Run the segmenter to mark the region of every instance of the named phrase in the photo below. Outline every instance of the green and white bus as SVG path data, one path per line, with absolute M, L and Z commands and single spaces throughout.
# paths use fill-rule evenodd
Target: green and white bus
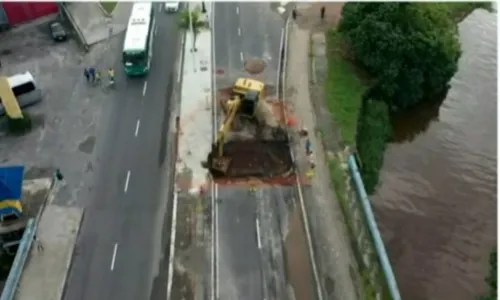
M 133 5 L 127 28 L 123 49 L 123 57 L 122 57 L 125 73 L 129 76 L 140 76 L 148 74 L 150 68 L 152 56 L 152 48 L 154 36 L 153 32 L 155 27 L 154 9 L 152 2 L 141 2 Z

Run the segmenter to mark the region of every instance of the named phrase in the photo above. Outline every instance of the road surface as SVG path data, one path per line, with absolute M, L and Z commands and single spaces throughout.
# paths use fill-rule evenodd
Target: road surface
M 269 214 L 269 205 L 284 203 L 285 198 L 291 198 L 288 188 L 274 187 L 261 188 L 252 193 L 246 187 L 226 186 L 218 185 L 217 190 L 217 231 L 217 292 L 220 300 L 245 299 L 284 299 L 279 296 L 284 283 L 284 270 L 281 249 L 281 224 L 277 212 Z M 214 18 L 215 69 L 217 70 L 216 87 L 218 89 L 231 86 L 238 76 L 249 76 L 244 70 L 244 61 L 248 58 L 261 58 L 267 63 L 266 69 L 256 77 L 271 85 L 276 85 L 279 59 L 281 29 L 284 23 L 280 16 L 273 12 L 269 3 L 226 3 L 215 3 Z
M 170 199 L 163 193 L 167 180 L 162 169 L 170 163 L 166 159 L 170 108 L 173 85 L 176 75 L 174 68 L 178 54 L 177 15 L 167 15 L 159 11 L 159 4 L 155 4 L 156 26 L 152 66 L 149 76 L 141 79 L 126 79 L 122 73 L 118 77 L 115 90 L 109 92 L 109 101 L 113 101 L 115 108 L 108 117 L 109 129 L 106 133 L 106 146 L 101 149 L 101 157 L 96 178 L 97 182 L 93 200 L 85 207 L 85 215 L 66 289 L 64 299 L 70 300 L 149 299 L 160 258 L 162 229 L 166 203 Z M 115 68 L 120 74 L 122 67 L 118 62 Z

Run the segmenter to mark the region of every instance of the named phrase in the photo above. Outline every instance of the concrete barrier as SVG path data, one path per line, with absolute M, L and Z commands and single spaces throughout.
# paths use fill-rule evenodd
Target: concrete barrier
M 82 32 L 76 23 L 76 22 L 72 15 L 67 6 L 68 4 L 64 2 L 61 2 L 57 5 L 59 5 L 61 16 L 64 20 L 66 20 L 70 23 L 73 28 L 82 47 L 85 52 L 88 52 L 89 48 L 89 46 Z
M 349 186 L 348 209 L 350 216 L 346 216 L 346 219 L 351 220 L 355 246 L 358 253 L 358 262 L 365 271 L 364 278 L 369 281 L 371 287 L 375 289 L 373 292 L 377 300 L 386 299 L 397 300 L 401 300 L 401 298 L 393 271 L 382 239 L 376 223 L 368 196 L 366 192 L 356 160 L 355 154 L 350 154 L 347 161 L 349 172 Z

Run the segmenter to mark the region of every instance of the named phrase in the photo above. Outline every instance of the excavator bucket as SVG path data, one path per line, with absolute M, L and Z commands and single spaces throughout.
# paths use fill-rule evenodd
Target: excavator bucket
M 222 156 L 223 157 L 213 157 L 212 159 L 212 163 L 210 167 L 214 170 L 223 173 L 221 174 L 226 174 L 227 171 L 229 167 L 230 163 L 232 159 L 230 157 L 226 157 Z

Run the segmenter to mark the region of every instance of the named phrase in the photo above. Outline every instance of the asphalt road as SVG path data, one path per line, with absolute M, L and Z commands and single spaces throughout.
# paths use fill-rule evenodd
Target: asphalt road
M 157 9 L 156 16 L 157 31 L 154 43 L 152 67 L 149 75 L 142 79 L 128 79 L 118 70 L 122 70 L 120 63 L 115 66 L 118 75 L 116 89 L 110 92 L 108 101 L 113 101 L 114 108 L 111 114 L 105 117 L 108 124 L 101 153 L 93 199 L 85 208 L 85 218 L 83 222 L 65 293 L 64 299 L 71 300 L 81 299 L 90 300 L 128 299 L 133 300 L 149 298 L 161 256 L 161 234 L 166 203 L 169 199 L 164 199 L 165 176 L 163 171 L 168 163 L 164 158 L 167 152 L 165 146 L 168 141 L 168 129 L 173 82 L 174 70 L 178 52 L 178 35 L 175 15 L 167 15 Z
M 275 230 L 266 226 L 258 225 L 257 219 L 273 223 L 268 219 L 261 219 L 259 206 L 261 201 L 281 201 L 284 194 L 272 192 L 281 188 L 273 188 L 259 189 L 256 193 L 249 192 L 248 188 L 223 186 L 218 185 L 217 197 L 220 202 L 217 206 L 218 211 L 217 226 L 218 233 L 217 244 L 218 295 L 220 300 L 246 299 L 250 300 L 261 299 L 276 299 L 268 293 L 274 294 L 271 290 L 274 282 L 269 282 L 269 254 L 276 251 L 269 249 L 268 236 L 273 236 L 272 240 L 280 240 L 279 226 L 275 226 Z M 272 11 L 269 3 L 215 3 L 214 12 L 214 18 L 215 68 L 225 73 L 216 77 L 216 89 L 230 86 L 239 76 L 248 76 L 244 69 L 244 60 L 248 58 L 262 58 L 267 62 L 267 68 L 258 76 L 268 84 L 276 85 L 279 57 L 281 30 L 283 23 L 281 17 Z M 281 262 L 275 262 L 279 265 L 273 264 L 274 271 L 280 268 Z M 283 273 L 278 276 L 283 278 Z
M 215 20 L 214 24 L 215 54 L 215 68 L 224 71 L 224 76 L 218 76 L 218 82 L 224 85 L 231 84 L 235 76 L 248 76 L 244 69 L 244 61 L 249 58 L 258 58 L 262 59 L 266 62 L 267 66 L 263 73 L 259 74 L 269 84 L 276 85 L 279 60 L 281 30 L 284 24 L 283 20 L 275 11 L 270 3 L 236 2 L 215 3 L 214 16 Z

